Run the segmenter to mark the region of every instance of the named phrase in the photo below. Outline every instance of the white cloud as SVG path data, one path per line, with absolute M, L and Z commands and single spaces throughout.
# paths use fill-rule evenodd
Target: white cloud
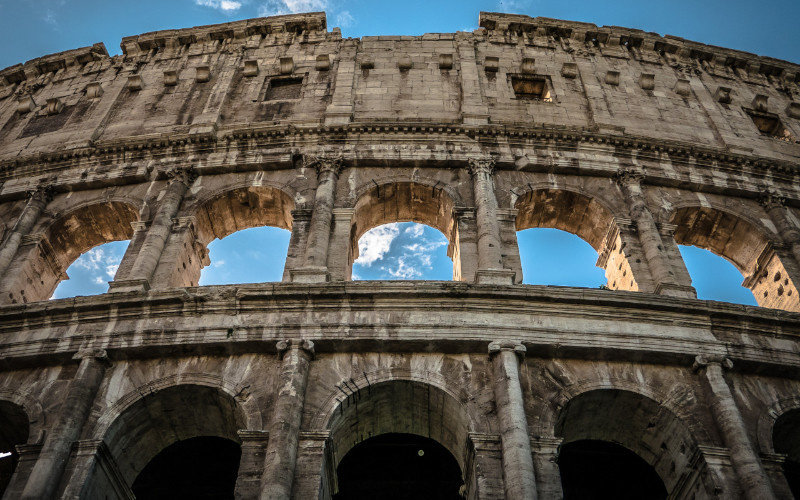
M 109 279 L 113 279 L 119 267 L 122 256 L 106 253 L 102 247 L 96 247 L 83 254 L 75 261 L 74 265 L 85 270 L 103 272 Z M 100 274 L 94 278 L 94 283 L 99 284 L 105 284 L 106 280 Z
M 350 13 L 349 11 L 341 11 L 336 17 L 336 25 L 341 28 L 346 28 L 352 25 L 354 21 L 354 17 Z
M 237 10 L 242 6 L 242 2 L 229 0 L 194 0 L 196 5 L 208 7 L 220 10 L 224 12 L 229 12 Z
M 56 15 L 54 11 L 50 9 L 47 9 L 45 13 L 44 20 L 47 23 L 52 25 L 56 25 L 57 24 Z
M 422 272 L 407 261 L 405 256 L 403 256 L 398 259 L 397 264 L 398 264 L 396 269 L 386 269 L 391 276 L 398 279 L 414 279 L 422 276 Z
M 359 241 L 359 257 L 354 263 L 369 267 L 376 261 L 381 260 L 389 252 L 393 240 L 398 236 L 400 232 L 398 223 L 393 223 L 374 228 L 363 235 Z
M 424 230 L 424 226 L 420 224 L 413 224 L 406 228 L 404 232 L 414 237 L 421 237 L 423 234 Z
M 102 276 L 96 276 L 94 279 L 94 283 L 98 285 L 102 285 L 106 283 Z
M 218 268 L 225 265 L 225 261 L 223 260 L 218 260 L 220 261 L 215 261 L 212 263 L 212 267 L 217 268 Z
M 0 459 L 8 457 L 12 455 L 12 453 L 10 452 L 0 452 Z
M 259 16 L 269 16 L 321 11 L 325 11 L 329 6 L 329 0 L 268 0 L 260 6 L 258 10 Z

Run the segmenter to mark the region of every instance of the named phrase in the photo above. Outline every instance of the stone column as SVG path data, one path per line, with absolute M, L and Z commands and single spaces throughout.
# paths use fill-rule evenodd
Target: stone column
M 775 498 L 769 479 L 749 439 L 744 421 L 723 373 L 723 369 L 730 369 L 733 365 L 730 359 L 719 356 L 697 356 L 693 368 L 697 371 L 704 370 L 705 380 L 711 393 L 710 409 L 725 444 L 730 451 L 730 457 L 740 485 L 745 497 L 749 500 L 766 500 Z
M 456 208 L 453 213 L 455 229 L 451 244 L 448 247 L 448 256 L 453 260 L 454 268 L 453 277 L 454 281 L 462 281 L 472 283 L 476 281 L 476 275 L 478 267 L 477 232 L 474 209 L 460 208 Z
M 791 219 L 785 205 L 785 199 L 772 191 L 767 191 L 759 200 L 760 204 L 764 207 L 767 213 L 774 224 L 778 233 L 783 240 L 785 244 L 790 250 L 796 261 L 800 266 L 800 231 Z
M 480 159 L 470 158 L 468 164 L 469 171 L 472 176 L 476 209 L 478 257 L 478 269 L 476 282 L 480 284 L 513 284 L 513 271 L 504 269 L 502 263 L 502 250 L 499 227 L 497 216 L 497 202 L 494 191 L 493 176 L 495 164 L 494 159 Z
M 501 242 L 504 253 L 502 259 L 504 268 L 514 271 L 514 283 L 522 283 L 523 275 L 517 237 L 516 225 L 517 209 L 498 209 L 497 211 Z
M 104 350 L 88 350 L 79 352 L 72 358 L 80 361 L 77 372 L 69 387 L 57 418 L 50 429 L 35 465 L 28 479 L 21 498 L 28 500 L 37 500 L 53 498 L 60 482 L 73 444 L 79 436 L 109 363 Z
M 278 386 L 269 433 L 270 439 L 267 447 L 261 500 L 288 500 L 291 494 L 295 471 L 300 427 L 310 364 L 314 353 L 314 347 L 312 341 L 295 339 L 277 342 L 277 348 L 282 360 L 281 369 L 278 380 Z
M 259 497 L 261 489 L 261 483 L 266 454 L 269 438 L 269 432 L 258 430 L 239 430 L 238 434 L 242 442 L 241 447 L 242 452 L 236 481 L 234 497 L 237 499 L 250 499 Z
M 636 226 L 642 247 L 655 283 L 654 293 L 676 297 L 694 298 L 694 293 L 677 283 L 664 249 L 660 234 L 653 217 L 646 204 L 641 184 L 644 177 L 643 173 L 630 169 L 621 169 L 618 173 L 616 179 L 626 199 L 632 220 Z
M 51 198 L 51 190 L 44 188 L 40 188 L 28 192 L 28 200 L 14 227 L 13 227 L 0 248 L 0 276 L 5 275 L 21 244 L 23 237 L 29 234 L 47 204 Z
M 342 157 L 330 158 L 323 156 L 304 158 L 305 167 L 315 167 L 318 175 L 318 180 L 305 255 L 303 269 L 292 271 L 291 275 L 294 282 L 324 282 L 329 280 L 327 265 L 328 248 L 331 236 L 332 214 L 334 203 L 336 183 L 342 167 Z
M 491 361 L 495 399 L 502 443 L 503 472 L 506 500 L 532 500 L 537 498 L 536 486 L 526 414 L 524 408 L 524 400 L 519 375 L 519 360 L 525 356 L 526 348 L 521 343 L 510 341 L 497 341 L 489 343 L 489 353 Z
M 354 209 L 350 208 L 339 208 L 333 210 L 333 227 L 331 239 L 329 245 L 331 251 L 328 256 L 328 269 L 331 281 L 344 281 L 350 278 L 352 273 L 351 250 L 351 246 L 354 245 L 357 252 L 357 242 L 351 242 L 351 232 Z
M 189 169 L 174 169 L 166 171 L 168 180 L 158 207 L 136 258 L 127 279 L 123 281 L 117 281 L 111 282 L 110 291 L 147 291 L 150 287 L 150 281 L 157 267 L 173 225 L 173 220 L 176 216 L 188 187 L 194 182 L 195 176 L 193 170 Z

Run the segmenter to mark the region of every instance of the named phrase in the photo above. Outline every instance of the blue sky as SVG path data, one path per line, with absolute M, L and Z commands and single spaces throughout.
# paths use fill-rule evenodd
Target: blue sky
M 418 35 L 427 32 L 469 31 L 477 28 L 479 11 L 506 12 L 636 28 L 793 61 L 800 62 L 800 37 L 795 26 L 800 18 L 800 1 L 765 0 L 758 3 L 740 0 L 672 0 L 668 2 L 650 2 L 641 0 L 607 1 L 480 0 L 387 2 L 371 0 L 140 0 L 133 2 L 85 0 L 0 0 L 0 68 L 52 53 L 103 42 L 112 55 L 120 53 L 120 38 L 150 31 L 212 24 L 254 17 L 310 11 L 327 11 L 329 28 L 340 26 L 344 37 L 372 35 Z M 360 243 L 362 256 L 353 268 L 357 279 L 449 279 L 452 269 L 441 234 L 430 228 L 398 224 L 376 229 L 378 236 L 368 233 Z M 593 266 L 597 254 L 577 238 L 554 230 L 533 230 L 519 233 L 526 282 L 596 287 L 603 282 L 602 272 Z M 212 265 L 203 271 L 202 284 L 280 279 L 289 233 L 275 228 L 239 232 L 211 245 Z M 55 297 L 104 292 L 110 274 L 124 252 L 124 242 L 96 248 L 80 258 L 68 271 L 72 279 L 58 287 Z M 753 302 L 752 296 L 737 299 L 724 294 L 736 289 L 743 278 L 728 263 L 718 257 L 706 262 L 707 252 L 681 248 L 702 298 Z M 711 274 L 707 281 L 720 289 L 707 292 L 700 274 Z M 553 264 L 537 267 L 533 265 L 543 260 Z M 715 270 L 714 262 L 728 269 Z

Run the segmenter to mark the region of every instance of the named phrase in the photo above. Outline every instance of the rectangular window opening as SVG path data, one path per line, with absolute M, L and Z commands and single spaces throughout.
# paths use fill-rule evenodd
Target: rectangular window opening
M 762 135 L 788 142 L 793 143 L 795 139 L 787 128 L 783 124 L 778 117 L 771 114 L 761 113 L 753 111 L 747 111 L 757 128 Z
M 269 81 L 269 84 L 264 99 L 265 101 L 282 100 L 300 99 L 302 86 L 302 78 L 274 78 Z
M 547 102 L 552 102 L 552 98 L 548 86 L 546 78 L 538 76 L 528 76 L 516 75 L 511 77 L 511 84 L 517 99 L 538 101 Z

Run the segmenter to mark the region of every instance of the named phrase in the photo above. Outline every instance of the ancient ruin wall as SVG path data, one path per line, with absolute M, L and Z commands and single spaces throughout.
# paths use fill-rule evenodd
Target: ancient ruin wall
M 239 497 L 327 498 L 336 491 L 335 465 L 364 436 L 404 430 L 436 439 L 460 462 L 467 498 L 558 498 L 562 489 L 557 460 L 559 445 L 586 438 L 620 443 L 650 463 L 674 498 L 788 498 L 782 461 L 800 461 L 800 438 L 789 435 L 776 447 L 773 435 L 800 407 L 797 396 L 800 259 L 800 160 L 800 67 L 791 63 L 630 29 L 484 12 L 475 33 L 345 39 L 319 13 L 258 19 L 124 38 L 121 56 L 109 57 L 102 45 L 47 56 L 0 71 L 0 311 L 0 412 L 19 431 L 2 438 L 17 446 L 19 463 L 3 498 L 127 496 L 138 473 L 166 445 L 188 437 L 214 434 L 242 445 L 237 491 Z M 453 283 L 349 283 L 358 240 L 371 227 L 410 220 L 436 228 L 448 237 Z M 577 234 L 597 251 L 611 291 L 523 286 L 516 231 L 549 226 Z M 242 229 L 268 225 L 292 231 L 282 283 L 197 287 L 210 242 Z M 763 309 L 697 301 L 677 244 L 705 247 L 735 263 Z M 126 238 L 132 241 L 107 295 L 47 302 L 71 262 L 95 245 Z M 359 414 L 360 400 L 379 409 L 394 400 L 408 412 Z M 165 411 L 163 418 L 147 414 L 150 395 Z M 215 419 L 193 421 L 187 401 Z

